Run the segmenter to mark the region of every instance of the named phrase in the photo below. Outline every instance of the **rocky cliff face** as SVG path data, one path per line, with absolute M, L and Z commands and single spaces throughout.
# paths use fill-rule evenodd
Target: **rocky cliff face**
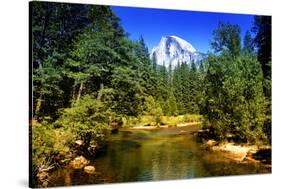
M 157 64 L 160 65 L 164 65 L 168 67 L 170 63 L 173 69 L 178 63 L 186 62 L 188 64 L 194 61 L 194 63 L 198 64 L 205 58 L 204 54 L 199 52 L 188 42 L 183 39 L 176 36 L 166 36 L 162 37 L 158 45 L 159 46 L 154 47 L 152 50 L 150 57 L 151 59 L 155 59 Z

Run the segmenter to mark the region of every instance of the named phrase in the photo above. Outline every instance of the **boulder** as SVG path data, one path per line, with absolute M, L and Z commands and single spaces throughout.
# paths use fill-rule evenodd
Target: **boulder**
M 75 143 L 76 144 L 79 146 L 83 145 L 83 141 L 81 140 L 76 140 Z
M 71 167 L 75 169 L 81 169 L 86 166 L 89 162 L 87 159 L 82 156 L 81 156 L 74 158 L 70 163 Z
M 214 146 L 218 144 L 218 142 L 214 140 L 208 140 L 206 143 L 207 146 L 210 147 Z
M 93 166 L 85 166 L 84 168 L 84 172 L 85 172 L 89 174 L 93 174 L 95 171 L 95 167 Z
M 248 153 L 248 151 L 252 148 L 248 146 L 235 145 L 234 143 L 228 143 L 218 146 L 213 146 L 212 149 L 214 151 L 219 151 L 224 152 L 224 156 L 229 159 L 231 159 L 240 162 L 244 160 Z
M 210 136 L 210 130 L 209 129 L 205 129 L 203 130 L 198 130 L 197 132 L 197 136 L 202 139 L 208 139 Z

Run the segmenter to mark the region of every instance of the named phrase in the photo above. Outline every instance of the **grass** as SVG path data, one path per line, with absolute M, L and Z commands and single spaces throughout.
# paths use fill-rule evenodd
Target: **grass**
M 163 116 L 162 115 L 161 120 L 164 125 L 176 126 L 177 124 L 191 122 L 200 122 L 202 120 L 202 116 L 197 114 L 185 114 L 187 115 L 171 116 Z
M 198 122 L 202 121 L 202 116 L 197 114 L 185 114 L 187 115 L 169 116 L 161 116 L 161 125 L 167 125 L 173 127 L 173 126 L 177 126 L 177 124 L 192 122 Z M 122 119 L 123 123 L 123 127 L 146 126 L 144 125 L 153 125 L 155 126 L 156 124 L 154 120 L 153 116 L 149 116 L 145 115 L 147 116 L 133 117 L 123 117 Z

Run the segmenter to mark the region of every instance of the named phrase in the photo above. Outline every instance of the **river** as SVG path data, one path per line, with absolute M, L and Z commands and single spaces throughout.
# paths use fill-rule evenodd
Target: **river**
M 201 148 L 201 144 L 197 142 L 195 137 L 191 133 L 198 130 L 199 126 L 189 126 L 178 128 L 168 128 L 156 130 L 138 130 L 122 129 L 116 134 L 110 135 L 107 140 L 107 147 L 104 153 L 100 154 L 91 160 L 91 164 L 95 166 L 96 170 L 96 174 L 91 175 L 83 172 L 83 170 L 75 170 L 68 168 L 61 168 L 51 173 L 51 178 L 49 186 L 77 185 L 90 184 L 111 183 L 164 180 L 183 179 L 215 176 L 238 175 L 264 173 L 268 173 L 272 171 L 257 164 L 242 164 L 226 159 L 217 152 L 216 153 L 207 151 Z

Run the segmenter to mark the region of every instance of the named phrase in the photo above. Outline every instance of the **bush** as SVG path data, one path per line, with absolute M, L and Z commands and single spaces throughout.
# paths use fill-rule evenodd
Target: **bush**
M 94 143 L 96 146 L 100 141 L 104 140 L 104 135 L 105 137 L 106 130 L 110 129 L 110 122 L 113 116 L 113 114 L 108 107 L 104 106 L 102 102 L 87 95 L 85 96 L 74 104 L 73 107 L 64 109 L 60 118 L 56 123 L 66 129 L 70 129 L 74 135 L 76 139 L 81 139 L 83 142 L 84 150 L 88 151 L 87 150 L 91 143 Z
M 203 118 L 201 115 L 197 114 L 185 114 L 183 118 L 184 122 L 201 122 Z
M 140 118 L 132 116 L 124 116 L 123 118 L 122 116 L 123 127 L 132 127 L 136 126 L 141 125 L 140 122 Z
M 152 96 L 149 96 L 145 98 L 144 109 L 144 115 L 148 115 L 152 116 L 153 120 L 151 121 L 155 122 L 156 125 L 159 125 L 161 122 L 161 117 L 163 114 L 162 109 L 159 103 L 157 101 L 156 102 Z
M 70 146 L 73 141 L 73 136 L 71 132 L 62 128 L 55 129 L 52 124 L 51 124 L 46 121 L 40 123 L 33 119 L 32 126 L 32 150 L 31 148 L 32 154 L 32 171 L 34 179 L 34 183 L 37 179 L 38 173 L 44 172 L 53 169 L 57 163 L 56 157 L 63 157 L 67 155 L 70 151 Z
M 177 124 L 191 122 L 200 122 L 202 120 L 202 116 L 197 114 L 185 114 L 187 115 L 171 116 L 162 116 L 162 120 L 163 124 L 172 126 L 176 126 Z

